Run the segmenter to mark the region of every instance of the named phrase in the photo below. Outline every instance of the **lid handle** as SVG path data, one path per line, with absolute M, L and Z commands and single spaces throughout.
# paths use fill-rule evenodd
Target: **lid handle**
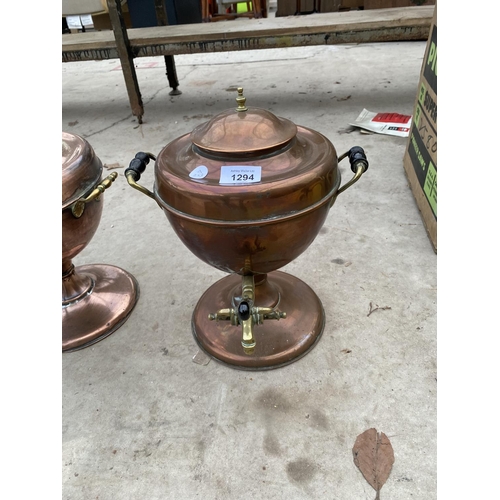
M 243 88 L 239 87 L 237 90 L 238 94 L 236 101 L 238 103 L 238 107 L 235 109 L 239 112 L 244 112 L 248 110 L 249 109 L 245 106 L 246 100 L 246 99 L 243 95 Z

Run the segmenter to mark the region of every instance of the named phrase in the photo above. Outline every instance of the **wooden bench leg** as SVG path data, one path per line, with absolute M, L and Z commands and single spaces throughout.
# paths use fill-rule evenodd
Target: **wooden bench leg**
M 128 95 L 133 115 L 137 117 L 139 123 L 142 123 L 142 117 L 144 113 L 144 109 L 136 73 L 129 41 L 122 13 L 120 0 L 107 0 L 110 19 L 112 25 L 117 47 L 117 51 L 119 55 Z

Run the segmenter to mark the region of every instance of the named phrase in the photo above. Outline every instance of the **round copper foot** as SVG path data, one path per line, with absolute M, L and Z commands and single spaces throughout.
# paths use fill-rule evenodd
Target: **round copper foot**
M 232 299 L 241 289 L 241 276 L 233 274 L 218 281 L 203 294 L 195 308 L 192 319 L 192 330 L 196 341 L 202 350 L 217 361 L 233 368 L 245 370 L 264 370 L 277 368 L 296 361 L 313 348 L 323 332 L 325 320 L 325 316 L 322 304 L 313 290 L 301 280 L 284 272 L 275 271 L 268 274 L 266 280 L 259 282 L 255 277 L 255 306 L 264 307 L 275 307 L 278 300 L 278 310 L 286 313 L 286 318 L 277 320 L 267 319 L 261 325 L 254 325 L 253 332 L 256 344 L 252 353 L 246 353 L 242 345 L 242 326 L 232 326 L 230 321 L 209 321 L 209 314 L 213 314 L 222 309 L 233 307 Z
M 76 267 L 74 271 L 75 275 L 89 282 L 88 290 L 73 300 L 63 300 L 62 315 L 62 352 L 68 352 L 85 348 L 105 338 L 118 329 L 128 318 L 137 303 L 139 296 L 139 287 L 137 281 L 132 275 L 117 267 L 110 265 L 95 264 Z

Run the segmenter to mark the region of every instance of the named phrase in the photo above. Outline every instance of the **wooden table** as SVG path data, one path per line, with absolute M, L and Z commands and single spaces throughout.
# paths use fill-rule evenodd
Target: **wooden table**
M 113 30 L 62 35 L 62 62 L 68 62 L 113 59 L 120 59 L 132 111 L 141 124 L 144 109 L 138 84 L 133 59 L 139 57 L 162 56 L 186 54 L 322 45 L 419 40 L 427 40 L 435 6 L 429 6 L 368 10 L 358 10 L 285 17 L 242 20 L 129 29 L 125 28 L 119 0 L 107 0 Z

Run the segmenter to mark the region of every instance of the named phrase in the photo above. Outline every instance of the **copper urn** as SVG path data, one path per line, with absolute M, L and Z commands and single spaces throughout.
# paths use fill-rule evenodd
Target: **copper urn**
M 127 319 L 135 306 L 139 296 L 138 283 L 131 274 L 115 266 L 104 264 L 92 264 L 75 267 L 72 261 L 90 242 L 100 223 L 103 207 L 103 193 L 118 176 L 115 172 L 102 180 L 103 165 L 88 142 L 80 136 L 63 132 L 62 137 L 62 351 L 66 352 L 84 348 L 101 340 L 117 330 Z
M 298 278 L 278 270 L 298 257 L 315 239 L 338 195 L 359 179 L 369 166 L 363 149 L 356 146 L 339 158 L 332 143 L 320 133 L 279 117 L 264 109 L 247 107 L 241 87 L 238 91 L 237 107 L 227 110 L 166 145 L 156 157 L 150 153 L 138 153 L 125 172 L 129 184 L 154 199 L 164 212 L 175 232 L 186 247 L 205 263 L 230 274 L 207 289 L 195 307 L 192 318 L 192 332 L 200 348 L 213 358 L 234 368 L 256 370 L 275 368 L 297 360 L 314 346 L 324 330 L 325 316 L 321 302 L 313 290 Z M 155 160 L 155 179 L 153 192 L 138 183 L 150 159 Z M 342 187 L 338 162 L 345 157 L 349 158 L 355 176 Z

